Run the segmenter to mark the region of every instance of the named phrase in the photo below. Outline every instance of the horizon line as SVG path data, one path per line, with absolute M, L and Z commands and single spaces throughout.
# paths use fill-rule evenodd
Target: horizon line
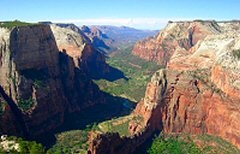
M 236 22 L 240 22 L 240 19 L 216 19 L 196 18 L 184 18 L 178 17 L 180 18 L 101 18 L 81 19 L 52 19 L 36 20 L 32 21 L 26 20 L 26 22 L 50 22 L 58 24 L 57 23 L 62 24 L 60 23 L 70 24 L 74 24 L 78 26 L 84 26 L 82 25 L 93 26 L 115 26 L 120 27 L 122 26 L 129 27 L 137 29 L 150 30 L 159 30 L 166 26 L 168 22 L 191 22 L 199 20 L 200 21 L 209 21 L 224 22 L 229 21 Z

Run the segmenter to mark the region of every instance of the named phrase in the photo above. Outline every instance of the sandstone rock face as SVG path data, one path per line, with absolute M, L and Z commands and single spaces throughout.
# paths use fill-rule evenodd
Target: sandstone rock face
M 239 85 L 240 73 L 240 57 L 234 52 L 239 52 L 240 46 L 240 22 L 226 22 L 218 23 L 210 21 L 202 22 L 187 22 L 169 23 L 165 29 L 149 41 L 137 43 L 133 52 L 134 54 L 142 53 L 142 57 L 146 56 L 148 60 L 157 60 L 159 64 L 167 64 L 166 69 L 159 70 L 153 76 L 147 87 L 145 96 L 140 102 L 132 114 L 133 119 L 140 116 L 143 118 L 140 124 L 132 120 L 129 124 L 129 130 L 133 136 L 140 133 L 144 138 L 140 137 L 136 139 L 146 139 L 149 135 L 149 131 L 153 133 L 156 129 L 162 131 L 169 133 L 180 133 L 184 132 L 192 134 L 212 134 L 223 138 L 240 148 L 240 90 Z M 166 44 L 166 38 L 173 38 L 168 43 L 166 50 L 162 50 L 163 44 Z M 160 53 L 164 56 L 160 58 L 156 58 Z M 154 53 L 152 57 L 150 53 Z
M 88 154 L 126 154 L 133 153 L 135 150 L 135 148 L 142 144 L 151 134 L 151 131 L 147 130 L 144 131 L 146 132 L 133 135 L 135 136 L 127 137 L 120 137 L 118 133 L 114 133 L 98 134 L 97 137 L 92 140 L 88 150 Z
M 195 45 L 196 45 L 199 40 L 203 40 L 206 36 L 219 33 L 220 31 L 218 25 L 213 21 L 209 21 L 205 22 L 180 22 L 168 23 L 168 25 L 156 35 L 153 37 L 147 37 L 145 40 L 137 42 L 132 52 L 133 54 L 150 61 L 155 61 L 160 65 L 166 65 L 175 51 L 180 50 L 181 52 L 185 52 Z
M 90 45 L 86 44 L 84 37 L 70 29 L 64 28 L 57 28 L 52 31 L 49 25 L 40 25 L 16 27 L 11 29 L 0 28 L 0 85 L 1 99 L 1 133 L 5 133 L 13 135 L 20 135 L 33 137 L 42 134 L 59 126 L 63 122 L 65 113 L 76 111 L 80 111 L 99 102 L 104 102 L 102 95 L 98 88 L 89 78 L 90 73 L 85 70 L 92 69 L 102 66 L 96 66 L 98 61 L 105 64 L 103 56 L 93 50 Z M 58 47 L 66 50 L 60 53 Z M 21 124 L 19 127 L 19 120 Z
M 119 136 L 120 135 L 116 133 L 114 134 L 100 134 L 95 138 L 97 139 L 93 140 L 92 145 L 90 145 L 88 153 L 91 154 L 104 154 L 109 153 L 107 154 L 122 153 L 129 153 L 129 147 L 128 147 L 131 140 L 130 140 L 126 138 L 124 139 Z M 126 147 L 124 149 L 122 148 L 115 148 L 118 147 L 124 147 L 122 146 Z M 129 144 L 126 144 L 127 143 Z
M 0 124 L 1 132 L 6 132 L 10 130 L 16 134 L 18 133 L 19 134 L 23 135 L 23 132 L 22 132 L 18 122 L 17 121 L 17 120 L 14 115 L 10 107 L 6 101 L 3 97 L 4 96 L 0 95 L 0 120 L 1 120 Z
M 156 120 L 159 125 L 158 127 L 162 127 L 165 132 L 173 132 L 178 133 L 185 132 L 193 134 L 203 134 L 207 133 L 213 135 L 220 136 L 234 144 L 240 147 L 240 131 L 239 127 L 240 119 L 240 101 L 239 76 L 240 59 L 232 53 L 239 48 L 239 41 L 240 37 L 239 33 L 240 27 L 238 22 L 222 23 L 214 26 L 218 27 L 218 31 L 214 34 L 209 35 L 200 40 L 193 46 L 187 50 L 183 49 L 185 51 L 175 50 L 168 64 L 164 74 L 160 73 L 162 77 L 159 78 L 157 74 L 153 76 L 151 81 L 148 85 L 143 103 L 140 103 L 137 107 L 134 113 L 137 117 L 138 113 L 143 116 L 148 123 L 149 127 L 156 128 Z M 150 103 L 153 106 L 161 106 L 155 111 L 159 114 L 150 117 L 145 113 Z M 165 84 L 155 84 L 159 82 L 160 83 L 167 83 L 167 86 L 162 86 Z M 165 82 L 161 81 L 163 77 L 167 79 Z M 150 119 L 155 119 L 151 121 Z
M 162 86 L 165 84 L 160 84 L 157 86 L 152 86 L 158 83 L 164 83 L 161 79 L 157 79 L 155 74 L 152 80 L 148 85 L 145 97 L 142 102 L 139 103 L 134 112 L 134 116 L 142 115 L 145 119 L 143 121 L 144 125 L 142 125 L 131 123 L 129 128 L 132 134 L 143 132 L 144 128 L 137 129 L 140 126 L 145 126 L 145 129 L 149 127 L 153 130 L 162 130 L 168 133 L 181 133 L 183 132 L 193 134 L 210 134 L 220 136 L 235 145 L 240 146 L 239 137 L 240 136 L 239 123 L 240 112 L 239 107 L 240 97 L 231 97 L 219 89 L 215 84 L 206 82 L 200 78 L 202 75 L 206 75 L 202 72 L 188 71 L 167 70 L 163 76 L 166 78 L 167 86 Z M 137 126 L 138 127 L 132 130 L 133 126 Z M 148 110 L 154 108 L 154 110 Z
M 83 32 L 80 29 L 76 30 L 78 28 L 73 29 L 72 27 L 66 26 L 68 27 L 61 25 L 62 26 L 51 24 L 51 30 L 52 30 L 56 40 L 57 44 L 58 47 L 61 52 L 65 52 L 68 55 L 73 58 L 75 66 L 80 69 L 82 70 L 93 78 L 97 78 L 106 74 L 110 72 L 110 68 L 105 62 L 105 58 L 104 54 L 103 54 L 91 44 L 91 40 L 89 43 L 89 38 L 85 36 Z
M 1 60 L 1 64 L 0 68 L 1 74 L 0 83 L 7 95 L 15 102 L 17 107 L 21 110 L 27 130 L 30 135 L 38 129 L 43 128 L 37 132 L 49 130 L 49 128 L 57 126 L 62 122 L 65 98 L 62 89 L 60 75 L 58 56 L 58 49 L 55 43 L 53 34 L 48 26 L 39 25 L 37 26 L 16 27 L 7 33 L 2 33 Z M 51 121 L 48 119 L 55 117 L 55 119 Z M 11 133 L 10 129 L 7 133 Z M 45 123 L 46 127 L 43 127 Z M 1 28 L 3 30 L 7 29 Z
M 224 92 L 218 90 L 215 86 L 204 82 L 199 79 L 188 74 L 183 73 L 178 75 L 178 83 L 170 80 L 175 77 L 175 73 L 169 72 L 169 82 L 172 87 L 168 91 L 165 97 L 169 97 L 161 103 L 167 104 L 164 107 L 162 121 L 164 130 L 167 132 L 185 132 L 193 134 L 204 134 L 206 133 L 222 137 L 230 141 L 235 145 L 239 145 L 239 131 L 238 127 L 240 112 L 235 107 L 239 106 L 239 98 L 237 99 L 225 96 Z
M 159 111 L 162 106 L 162 105 L 157 103 L 156 100 L 161 101 L 162 101 L 162 97 L 161 96 L 165 93 L 166 85 L 167 87 L 167 82 L 165 72 L 165 70 L 160 70 L 159 72 L 158 70 L 152 78 L 150 83 L 148 84 L 146 92 L 146 97 L 141 100 L 137 106 L 132 115 L 136 117 L 140 115 L 143 117 L 142 123 L 144 124 L 137 124 L 137 125 L 133 122 L 131 122 L 129 128 L 131 133 L 134 134 L 137 132 L 142 132 L 140 131 L 144 130 L 149 127 L 150 129 L 155 130 L 160 129 L 161 125 L 160 125 L 159 121 L 155 120 L 161 118 L 161 114 L 159 114 Z M 149 125 L 150 123 L 151 125 L 151 126 Z M 155 117 L 157 118 L 152 118 Z

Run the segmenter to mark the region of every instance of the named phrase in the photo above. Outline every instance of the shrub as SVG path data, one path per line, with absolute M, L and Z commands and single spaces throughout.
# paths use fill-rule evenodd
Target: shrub
M 24 141 L 19 141 L 20 149 L 20 153 L 23 154 L 29 153 L 32 154 L 44 154 L 45 152 L 44 147 L 40 144 L 37 143 L 33 141 L 34 142 Z
M 18 100 L 18 105 L 23 111 L 27 111 L 32 108 L 36 101 L 37 100 L 35 100 L 31 97 L 29 97 L 29 98 L 25 100 L 21 98 Z
M 193 20 L 195 22 L 201 22 L 202 23 L 206 21 L 199 19 Z
M 79 151 L 86 151 L 88 147 L 88 143 L 89 131 L 83 130 L 71 130 L 73 131 L 64 132 L 57 135 L 56 136 L 56 143 L 52 148 L 47 151 L 48 154 L 52 154 L 53 153 L 55 154 L 60 153 L 58 154 L 65 153 L 79 153 Z M 88 125 L 89 129 L 90 129 L 91 125 Z
M 236 49 L 238 50 L 233 50 L 233 52 L 232 53 L 235 58 L 240 59 L 240 49 Z
M 3 97 L 1 101 L 1 94 L 0 96 L 0 115 L 1 117 L 4 113 L 5 109 L 7 105 L 7 103 L 4 99 L 3 101 Z
M 30 154 L 44 154 L 44 149 L 42 145 L 35 142 L 33 142 L 33 144 L 30 149 L 30 151 L 29 149 Z
M 43 80 L 34 80 L 34 87 L 36 88 L 40 88 L 45 87 L 45 84 Z
M 4 22 L 0 22 L 0 27 L 8 28 L 12 28 L 18 26 L 27 26 L 36 25 L 38 24 L 30 23 L 23 22 L 16 20 L 12 21 Z
M 189 153 L 194 154 L 200 154 L 201 152 L 201 150 L 192 142 L 189 143 L 184 141 L 180 141 L 179 139 L 175 137 L 171 137 L 166 139 L 161 136 L 162 137 L 159 137 L 155 138 L 151 147 L 148 151 L 149 154 L 160 154 L 162 153 L 177 154 Z
M 10 141 L 12 141 L 16 142 L 12 144 L 18 143 L 19 145 L 19 149 L 21 150 L 17 151 L 16 149 L 13 149 L 7 152 L 0 148 L 0 154 L 10 153 L 13 154 L 45 154 L 45 150 L 42 144 L 37 143 L 34 141 L 28 141 L 21 139 L 23 138 L 18 138 L 14 136 L 11 136 L 7 137 L 7 140 Z

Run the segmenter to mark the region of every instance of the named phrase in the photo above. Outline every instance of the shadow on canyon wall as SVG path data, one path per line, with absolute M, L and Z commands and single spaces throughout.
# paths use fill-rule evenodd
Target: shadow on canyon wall
M 111 94 L 104 93 L 106 100 L 107 98 L 106 103 L 100 104 L 95 105 L 84 110 L 79 112 L 69 113 L 65 113 L 64 123 L 59 127 L 56 130 L 49 132 L 43 136 L 39 136 L 33 139 L 41 143 L 48 148 L 49 148 L 54 145 L 56 141 L 55 134 L 56 134 L 67 131 L 74 130 L 82 130 L 86 128 L 87 126 L 92 124 L 101 122 L 122 116 L 129 115 L 135 107 L 136 103 L 130 101 L 130 100 L 123 98 L 110 95 Z M 127 107 L 122 103 L 126 102 L 130 105 Z
M 85 129 L 87 125 L 100 122 L 114 118 L 130 114 L 130 113 L 135 107 L 135 103 L 127 99 L 111 95 L 101 91 L 95 83 L 90 80 L 95 79 L 105 79 L 111 81 L 113 81 L 121 78 L 125 78 L 124 73 L 117 69 L 112 67 L 105 63 L 104 58 L 98 55 L 94 55 L 93 59 L 91 59 L 86 68 L 78 68 L 74 66 L 73 58 L 65 53 L 59 52 L 59 60 L 60 62 L 58 67 L 60 71 L 59 75 L 55 76 L 52 80 L 59 80 L 62 85 L 60 90 L 66 99 L 66 103 L 62 105 L 64 105 L 65 111 L 63 111 L 64 115 L 64 122 L 58 128 L 43 134 L 39 136 L 29 136 L 28 131 L 26 127 L 23 115 L 24 115 L 18 107 L 16 102 L 13 101 L 5 92 L 2 86 L 0 86 L 0 93 L 7 102 L 11 109 L 13 113 L 17 123 L 16 124 L 22 133 L 16 133 L 18 134 L 26 139 L 35 140 L 43 144 L 48 148 L 52 146 L 56 141 L 55 135 L 62 132 L 67 131 L 79 129 Z M 26 77 L 34 78 L 38 78 L 39 74 L 33 77 L 32 71 L 28 72 L 24 72 Z M 93 72 L 98 72 L 94 76 L 87 73 L 85 69 L 87 69 Z M 101 68 L 107 68 L 107 72 L 101 72 Z M 44 129 L 45 126 L 41 126 L 44 128 L 36 128 L 39 129 Z M 48 119 L 53 121 L 55 119 Z M 12 135 L 9 132 L 8 135 Z M 126 103 L 128 105 L 126 108 Z
M 131 154 L 146 154 L 148 150 L 149 149 L 150 149 L 156 136 L 160 136 L 159 135 L 161 131 L 160 130 L 156 130 L 158 131 L 153 132 L 153 134 L 149 137 L 145 140 L 147 141 L 142 142 L 144 143 L 142 144 L 136 148 L 134 152 Z
M 1 95 L 8 104 L 11 109 L 12 112 L 15 118 L 13 122 L 15 122 L 13 123 L 19 127 L 19 130 L 17 130 L 20 136 L 25 136 L 27 139 L 29 136 L 29 135 L 27 131 L 26 131 L 27 129 L 22 115 L 21 111 L 13 100 L 13 99 L 8 96 L 1 85 L 0 86 L 0 97 Z
M 87 108 L 80 111 L 70 113 L 66 111 L 64 118 L 64 122 L 60 127 L 43 135 L 35 137 L 32 139 L 41 143 L 48 148 L 52 146 L 56 143 L 56 139 L 55 135 L 62 132 L 73 130 L 82 130 L 86 128 L 88 124 L 89 125 L 96 123 L 98 123 L 115 118 L 122 116 L 129 115 L 133 110 L 136 106 L 136 102 L 133 102 L 128 99 L 116 96 L 114 96 L 102 91 L 101 92 L 99 88 L 101 98 L 103 99 L 96 98 L 92 98 L 90 99 L 95 99 L 103 102 L 99 102 L 92 106 L 87 107 Z M 86 77 L 90 79 L 88 80 L 97 79 L 105 79 L 111 81 L 117 80 L 122 78 L 127 79 L 124 75 L 124 73 L 117 69 L 112 67 L 107 64 L 105 65 L 108 65 L 109 69 L 108 73 L 104 74 L 98 73 L 94 76 L 91 74 Z M 64 56 L 62 60 L 71 59 L 73 59 L 66 54 L 60 52 L 60 57 Z M 82 72 L 80 69 L 75 67 L 75 71 L 79 73 Z M 93 87 L 99 87 L 93 82 L 92 81 Z M 81 79 L 82 83 L 83 82 L 85 81 Z

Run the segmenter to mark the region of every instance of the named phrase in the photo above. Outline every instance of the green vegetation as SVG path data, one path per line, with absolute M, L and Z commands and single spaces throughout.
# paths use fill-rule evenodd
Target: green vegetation
M 201 151 L 200 150 L 193 142 L 187 143 L 189 142 L 182 141 L 175 137 L 170 137 L 166 139 L 162 137 L 158 137 L 156 138 L 155 138 L 153 143 L 151 147 L 148 151 L 149 154 L 200 154 Z
M 200 81 L 206 85 L 207 87 L 207 88 L 211 89 L 211 91 L 216 93 L 219 94 L 223 95 L 225 93 L 213 83 L 212 83 L 210 78 L 208 77 L 211 77 L 211 72 L 207 69 L 198 69 L 193 71 L 188 71 L 187 73 L 194 78 Z
M 91 108 L 87 110 L 84 110 L 78 113 L 74 113 L 65 117 L 65 122 L 63 127 L 68 130 L 74 130 L 61 133 L 56 135 L 56 142 L 52 148 L 48 151 L 49 154 L 52 153 L 65 153 L 62 151 L 70 151 L 73 153 L 82 153 L 86 152 L 89 143 L 87 142 L 87 138 L 85 137 L 89 136 L 89 132 L 92 130 L 98 132 L 102 132 L 104 131 L 99 128 L 98 122 L 102 122 L 105 118 L 105 120 L 109 119 L 113 117 L 117 117 L 128 114 L 130 113 L 130 109 L 123 106 L 123 102 L 125 101 L 116 97 L 106 97 L 108 103 L 106 104 L 98 104 Z M 65 152 L 68 153 L 70 152 Z
M 143 97 L 145 92 L 146 86 L 151 77 L 154 72 L 161 68 L 155 63 L 151 63 L 131 55 L 131 47 L 121 47 L 121 51 L 111 53 L 111 58 L 108 58 L 107 61 L 109 65 L 122 71 L 128 79 L 128 80 L 122 78 L 112 82 L 103 79 L 95 81 L 99 86 L 102 90 L 112 95 L 124 97 L 134 101 L 139 101 Z M 116 118 L 103 122 L 99 124 L 93 124 L 92 126 L 88 126 L 85 130 L 75 130 L 62 133 L 56 135 L 57 140 L 55 145 L 50 149 L 49 149 L 47 153 L 85 153 L 88 147 L 88 138 L 90 130 L 103 133 L 108 132 L 118 132 L 122 136 L 130 136 L 129 127 L 129 123 L 132 117 L 126 116 L 127 117 Z M 96 121 L 103 116 L 106 117 L 118 117 L 114 115 L 110 115 L 106 112 L 110 110 L 112 114 L 117 112 L 117 116 L 120 112 L 125 114 L 125 111 L 128 115 L 130 110 L 132 109 L 131 104 L 128 100 L 110 97 L 111 98 L 106 98 L 112 104 L 108 104 L 104 109 L 96 107 L 91 110 L 91 118 L 84 114 L 80 116 L 78 114 L 77 116 L 79 120 L 80 118 L 79 125 L 83 124 L 82 123 L 81 118 L 89 119 L 89 120 L 93 119 Z M 139 116 L 134 118 L 138 124 L 143 118 Z M 38 81 L 33 85 L 37 86 L 41 86 Z M 98 113 L 96 118 L 93 113 Z M 73 124 L 71 120 L 70 126 Z M 76 120 L 74 124 L 78 124 Z
M 136 124 L 141 125 L 141 123 L 143 119 L 143 117 L 139 115 L 140 116 L 133 117 L 130 115 L 128 116 L 126 116 L 118 118 L 114 118 L 110 120 L 103 122 L 99 124 L 97 130 L 101 132 L 102 133 L 112 132 L 116 132 L 119 133 L 120 136 L 129 136 L 131 135 L 129 131 L 129 122 L 131 121 L 135 121 Z
M 219 154 L 217 153 L 226 154 L 235 154 L 240 153 L 240 151 L 237 147 L 233 145 L 229 142 L 225 140 L 220 137 L 215 136 L 206 134 L 204 135 L 199 135 L 195 136 L 195 140 L 197 141 L 198 140 L 202 141 L 201 150 L 202 148 L 202 153 L 214 153 Z
M 236 50 L 232 50 L 234 51 L 232 52 L 234 57 L 238 59 L 239 61 L 240 59 L 240 49 Z
M 193 20 L 193 22 L 201 22 L 202 23 L 207 22 L 207 20 L 195 19 L 197 20 Z
M 4 101 L 2 103 L 0 99 L 0 116 L 2 116 L 5 110 L 6 105 L 7 107 L 7 103 L 8 102 Z
M 6 138 L 7 141 L 14 141 L 10 143 L 9 142 L 8 147 L 14 146 L 12 145 L 17 144 L 19 145 L 19 149 L 17 150 L 18 149 L 13 149 L 8 152 L 3 150 L 1 146 L 0 149 L 0 153 L 2 154 L 6 153 L 21 154 L 44 154 L 45 152 L 45 150 L 42 144 L 37 143 L 34 141 L 26 141 L 21 138 L 13 137 L 15 136 L 11 136 Z
M 140 99 L 144 97 L 145 91 L 147 84 L 150 80 L 150 79 L 153 74 L 154 73 L 162 67 L 153 62 L 149 62 L 140 58 L 137 57 L 131 54 L 132 46 L 126 46 L 128 47 L 123 47 L 122 46 L 121 51 L 113 52 L 107 60 L 107 62 L 109 65 L 122 71 L 125 75 L 128 80 L 123 78 L 117 80 L 113 82 L 108 81 L 103 79 L 94 81 L 100 88 L 102 90 L 113 95 L 120 96 L 136 102 L 141 100 Z
M 19 141 L 20 149 L 20 153 L 23 154 L 29 153 L 32 154 L 42 154 L 46 153 L 44 151 L 44 149 L 42 145 L 37 143 L 33 141 L 34 142 L 24 141 Z
M 27 111 L 33 107 L 36 102 L 36 100 L 31 97 L 27 98 L 29 99 L 21 99 L 23 98 L 18 99 L 18 105 L 23 111 Z
M 210 74 L 211 72 L 207 69 L 197 69 L 195 70 L 186 72 L 189 74 L 189 75 L 203 82 L 207 82 L 209 79 Z
M 57 140 L 55 145 L 50 149 L 46 152 L 49 154 L 55 153 L 53 154 L 60 153 L 82 153 L 82 154 L 86 153 L 87 150 L 89 145 L 88 140 L 90 131 L 93 129 L 96 129 L 97 125 L 95 124 L 92 126 L 89 125 L 85 130 L 74 130 L 61 133 L 57 135 L 56 136 Z
M 12 21 L 2 22 L 0 22 L 0 27 L 8 28 L 12 28 L 18 26 L 27 26 L 38 25 L 35 23 L 29 23 L 23 22 L 16 20 Z
M 206 135 L 192 135 L 186 134 L 182 133 L 184 134 L 172 135 L 159 135 L 161 136 L 155 138 L 151 147 L 148 151 L 149 154 L 157 154 L 161 153 L 172 154 L 213 154 L 211 153 L 218 154 L 218 153 L 225 154 L 233 154 L 240 153 L 239 149 L 228 142 L 219 137 L 214 136 L 205 134 Z
M 127 117 L 122 117 L 115 119 L 110 120 L 103 122 L 98 125 L 99 130 L 103 133 L 110 132 L 118 132 L 120 136 L 129 136 L 130 134 L 128 127 L 129 129 L 129 123 L 131 119 L 131 117 L 129 116 L 125 116 Z
M 0 93 L 0 117 L 4 114 L 5 108 L 7 105 L 7 103 L 4 99 Z
M 16 85 L 17 85 L 17 83 L 16 74 L 13 75 L 13 77 L 10 73 L 8 77 L 10 81 L 7 81 L 10 83 L 11 80 L 13 84 Z
M 45 85 L 44 80 L 34 80 L 34 87 L 37 88 L 41 88 L 46 86 L 46 83 Z

